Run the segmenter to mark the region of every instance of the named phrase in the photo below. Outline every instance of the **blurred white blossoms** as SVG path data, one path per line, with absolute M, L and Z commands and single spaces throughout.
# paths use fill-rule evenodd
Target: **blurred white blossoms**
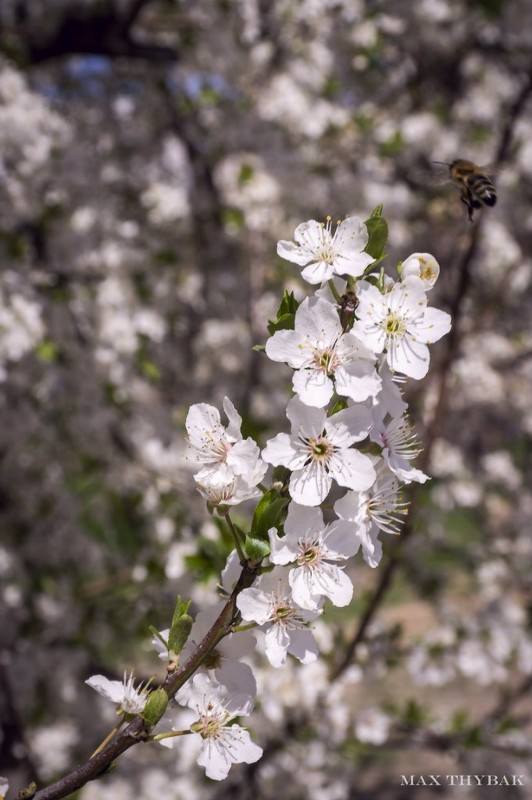
M 236 717 L 247 716 L 251 713 L 253 706 L 252 698 L 240 691 L 230 691 L 227 687 L 212 680 L 205 674 L 201 673 L 194 676 L 184 692 L 178 692 L 176 700 L 186 705 L 196 713 L 198 719 L 189 726 L 192 733 L 199 734 L 201 741 L 197 763 L 205 768 L 206 775 L 213 780 L 222 780 L 226 778 L 232 764 L 256 762 L 262 755 L 262 748 L 253 743 L 247 730 L 237 724 L 229 725 Z M 176 739 L 162 739 L 160 743 L 171 748 Z
M 357 402 L 376 396 L 381 388 L 381 380 L 375 368 L 375 355 L 351 332 L 343 332 L 336 305 L 319 297 L 304 299 L 296 312 L 294 330 L 279 330 L 266 342 L 266 354 L 273 361 L 285 362 L 296 370 L 293 377 L 293 389 L 306 405 L 322 408 L 329 402 L 335 389 L 339 395 L 346 396 Z
M 5 797 L 9 788 L 9 783 L 6 778 L 0 777 L 0 800 L 4 800 Z
M 285 565 L 295 562 L 295 566 L 289 571 L 288 576 L 294 601 L 303 608 L 313 610 L 319 609 L 324 596 L 329 598 L 335 606 L 347 606 L 353 596 L 353 585 L 350 579 L 336 562 L 344 562 L 356 553 L 359 543 L 353 535 L 352 526 L 349 522 L 335 521 L 325 527 L 321 510 L 314 508 L 308 508 L 291 503 L 284 526 L 285 536 L 281 539 L 274 531 L 270 531 L 271 554 L 270 559 L 274 564 Z
M 300 607 L 293 598 L 292 591 L 288 581 L 287 571 L 278 565 L 273 571 L 260 577 L 252 587 L 244 590 L 238 595 L 236 602 L 244 620 L 253 621 L 263 628 L 265 635 L 266 654 L 273 667 L 281 667 L 285 662 L 289 652 L 305 664 L 317 659 L 318 647 L 311 631 L 305 626 L 322 612 L 318 610 L 307 610 Z
M 361 281 L 357 286 L 357 295 L 359 303 L 356 311 L 357 319 L 354 324 L 353 331 L 367 347 L 377 354 L 385 351 L 388 364 L 390 369 L 416 379 L 424 378 L 428 370 L 430 357 L 427 345 L 438 340 L 450 330 L 451 324 L 450 316 L 446 312 L 433 308 L 427 308 L 427 299 L 423 284 L 418 279 L 408 280 L 396 284 L 382 295 L 377 287 L 365 281 Z
M 101 695 L 117 705 L 117 713 L 122 714 L 140 714 L 144 709 L 147 697 L 147 692 L 145 688 L 134 689 L 134 678 L 132 673 L 129 677 L 124 672 L 124 679 L 122 682 L 109 680 L 105 676 L 99 675 L 92 676 L 84 682 Z
M 9 294 L 7 288 L 0 286 L 0 381 L 5 379 L 5 372 L 4 365 L 10 361 L 18 361 L 37 344 L 44 335 L 44 328 L 41 316 L 41 308 L 37 303 L 27 299 L 18 293 Z
M 359 278 L 375 259 L 364 251 L 369 239 L 367 228 L 360 218 L 354 216 L 346 219 L 338 224 L 334 233 L 332 233 L 332 222 L 329 218 L 325 225 L 314 220 L 310 220 L 299 225 L 294 232 L 295 243 L 288 241 L 278 241 L 277 254 L 287 260 L 305 267 L 301 274 L 306 281 L 312 284 L 320 284 L 330 279 L 335 275 L 346 275 Z

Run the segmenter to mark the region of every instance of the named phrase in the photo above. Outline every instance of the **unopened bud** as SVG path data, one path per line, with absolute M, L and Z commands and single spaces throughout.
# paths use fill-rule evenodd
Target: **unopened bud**
M 188 609 L 190 601 L 183 602 L 179 596 L 178 598 L 173 617 L 168 640 L 168 645 L 169 653 L 176 655 L 180 653 L 189 637 L 193 622 L 192 618 L 188 613 Z
M 156 725 L 162 717 L 168 704 L 168 696 L 165 690 L 161 687 L 149 693 L 142 715 L 145 720 L 152 726 Z

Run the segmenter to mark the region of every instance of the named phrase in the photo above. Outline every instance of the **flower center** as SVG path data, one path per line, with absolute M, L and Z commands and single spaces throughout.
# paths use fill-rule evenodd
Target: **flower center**
M 339 362 L 334 347 L 330 347 L 323 350 L 316 349 L 313 355 L 312 365 L 314 369 L 322 371 L 328 375 L 333 374 L 337 367 Z
M 300 543 L 300 552 L 297 559 L 298 566 L 314 566 L 321 561 L 320 547 L 312 543 L 312 545 Z
M 383 326 L 389 337 L 398 336 L 403 335 L 406 329 L 406 324 L 403 317 L 395 313 L 392 312 L 384 319 Z
M 327 438 L 323 435 L 316 438 L 309 437 L 306 441 L 309 457 L 307 464 L 311 461 L 323 463 L 328 461 L 333 452 L 333 447 Z

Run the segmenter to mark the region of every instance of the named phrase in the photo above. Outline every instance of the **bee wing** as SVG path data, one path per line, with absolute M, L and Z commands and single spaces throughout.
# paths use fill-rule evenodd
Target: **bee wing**
M 432 186 L 440 186 L 450 181 L 449 164 L 443 163 L 433 162 L 431 168 L 427 181 L 428 184 Z
M 495 164 L 489 164 L 478 167 L 478 170 L 485 175 L 490 178 L 495 178 L 502 170 L 502 168 Z

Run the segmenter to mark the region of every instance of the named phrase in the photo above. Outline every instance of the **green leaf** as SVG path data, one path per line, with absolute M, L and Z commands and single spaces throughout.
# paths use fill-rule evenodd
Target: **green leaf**
M 277 527 L 280 523 L 284 509 L 289 502 L 288 498 L 279 497 L 278 493 L 274 490 L 269 490 L 261 499 L 255 511 L 251 526 L 250 537 L 268 541 L 268 532 L 270 528 Z
M 370 254 L 375 260 L 380 260 L 384 257 L 384 253 L 388 237 L 388 226 L 386 221 L 382 214 L 383 205 L 379 205 L 374 210 L 369 218 L 365 223 L 369 236 L 369 240 L 364 252 Z

